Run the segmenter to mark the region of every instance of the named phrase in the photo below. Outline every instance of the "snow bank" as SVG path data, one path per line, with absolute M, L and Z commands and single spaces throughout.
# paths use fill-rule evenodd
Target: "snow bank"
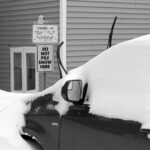
M 39 97 L 47 94 L 50 93 L 54 95 L 54 99 L 61 101 L 61 97 L 60 95 L 62 80 L 60 80 L 53 86 L 41 92 L 36 93 L 32 94 L 20 93 L 7 92 L 2 90 L 0 90 L 0 149 L 5 150 L 21 150 L 19 149 L 26 150 L 33 150 L 33 148 L 23 140 L 19 133 L 22 133 L 22 127 L 25 126 L 25 121 L 24 114 L 28 112 L 30 110 L 30 106 L 31 102 L 35 100 Z M 57 106 L 59 109 L 61 114 L 62 113 L 64 108 Z M 66 103 L 67 105 L 67 102 L 63 101 L 62 103 L 64 104 Z
M 0 149 L 3 150 L 34 150 L 34 148 L 28 144 L 28 143 L 23 140 L 18 144 L 16 145 L 12 144 L 7 138 L 4 138 L 0 137 Z
M 32 97 L 31 94 L 23 94 L 7 92 L 0 90 L 0 112 L 0 149 L 5 150 L 21 150 L 19 149 L 26 150 L 32 150 L 31 146 L 30 146 L 24 141 L 20 135 L 20 133 L 22 130 L 22 128 L 25 124 L 24 117 L 24 113 L 26 113 L 29 109 L 29 108 L 26 104 L 26 100 L 27 100 Z
M 0 149 L 3 150 L 20 150 L 18 149 L 11 144 L 7 139 L 3 138 L 0 137 Z M 20 148 L 21 148 L 21 147 L 20 146 Z
M 5 150 L 21 150 L 19 149 L 26 150 L 32 150 L 32 148 L 21 138 L 20 133 L 22 130 L 22 128 L 25 124 L 24 119 L 24 113 L 29 109 L 23 100 L 28 99 L 28 95 L 24 94 L 19 94 L 2 91 L 0 91 L 0 104 L 1 108 L 0 113 L 0 149 Z
M 146 35 L 141 37 L 121 43 L 117 45 L 110 48 L 99 55 L 82 66 L 71 71 L 69 73 L 64 80 L 64 84 L 67 80 L 76 79 L 81 79 L 83 82 L 83 84 L 88 83 L 89 87 L 88 91 L 88 95 L 90 103 L 90 113 L 107 117 L 120 119 L 137 121 L 143 124 L 141 128 L 146 128 L 150 129 L 150 35 Z

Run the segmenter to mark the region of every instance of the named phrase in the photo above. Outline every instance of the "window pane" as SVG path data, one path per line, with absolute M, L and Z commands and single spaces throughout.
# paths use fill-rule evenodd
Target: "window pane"
M 26 54 L 27 66 L 27 90 L 34 90 L 35 88 L 35 54 L 29 53 Z
M 14 90 L 22 90 L 22 66 L 21 62 L 22 58 L 21 57 L 21 53 L 14 53 Z

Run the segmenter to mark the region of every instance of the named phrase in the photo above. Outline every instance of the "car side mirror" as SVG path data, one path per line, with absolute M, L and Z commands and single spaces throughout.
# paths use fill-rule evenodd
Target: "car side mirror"
M 62 88 L 61 94 L 63 98 L 67 101 L 75 103 L 75 102 L 79 102 L 81 100 L 82 88 L 82 81 L 80 80 L 70 80 L 66 82 Z

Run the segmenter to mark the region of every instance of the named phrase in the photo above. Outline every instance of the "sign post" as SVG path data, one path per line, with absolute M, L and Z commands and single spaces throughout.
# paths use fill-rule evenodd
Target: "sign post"
M 46 72 L 53 71 L 54 71 L 54 61 L 53 48 L 53 44 L 59 43 L 58 42 L 58 27 L 57 25 L 43 24 L 45 23 L 49 23 L 49 21 L 44 20 L 44 16 L 42 15 L 40 15 L 37 22 L 33 24 L 32 37 L 32 42 L 36 44 L 37 44 L 37 58 L 37 68 L 38 72 L 43 72 L 44 74 L 44 90 L 46 87 Z

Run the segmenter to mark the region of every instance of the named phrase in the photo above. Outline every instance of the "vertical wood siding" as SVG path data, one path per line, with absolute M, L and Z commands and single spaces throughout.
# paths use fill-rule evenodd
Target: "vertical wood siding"
M 68 0 L 67 3 L 67 65 L 68 69 L 74 68 L 84 63 L 93 57 L 101 52 L 106 49 L 109 34 L 112 23 L 115 16 L 118 16 L 114 32 L 112 44 L 116 44 L 120 42 L 140 36 L 146 34 L 150 33 L 150 1 L 148 0 L 91 0 Z
M 32 26 L 33 22 L 37 21 L 38 16 L 40 15 L 44 15 L 46 19 L 50 20 L 51 24 L 59 24 L 59 0 L 1 0 L 0 3 L 0 89 L 9 90 L 10 90 L 10 47 L 23 46 L 33 46 L 32 39 Z M 48 73 L 47 76 L 48 81 L 46 86 L 50 86 L 52 84 L 59 78 L 58 73 L 58 68 L 56 62 L 55 63 L 55 72 L 53 73 Z M 41 78 L 40 83 L 41 86 L 43 83 Z M 42 78 L 42 75 L 39 76 Z

